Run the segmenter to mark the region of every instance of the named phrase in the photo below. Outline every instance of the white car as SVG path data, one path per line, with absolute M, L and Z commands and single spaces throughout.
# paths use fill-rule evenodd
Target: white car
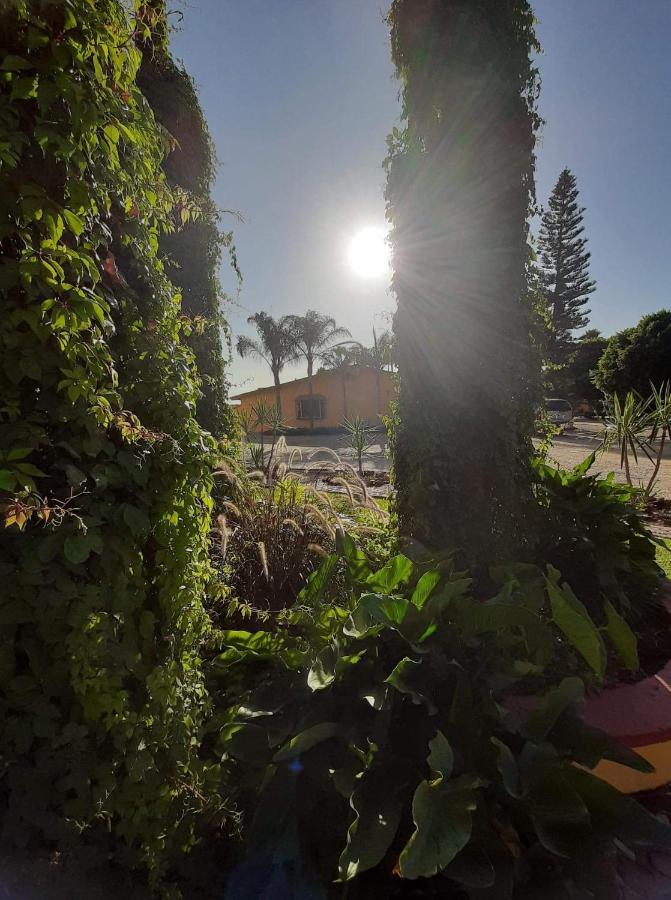
M 571 405 L 567 400 L 556 398 L 546 398 L 544 402 L 545 411 L 551 423 L 557 425 L 565 425 L 572 426 L 573 422 L 573 409 Z

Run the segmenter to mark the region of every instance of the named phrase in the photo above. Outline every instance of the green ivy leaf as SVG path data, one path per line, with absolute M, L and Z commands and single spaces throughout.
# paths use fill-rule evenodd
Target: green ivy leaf
M 28 76 L 23 76 L 15 79 L 12 84 L 12 89 L 10 97 L 10 101 L 18 99 L 29 99 L 37 95 L 38 81 L 38 74 Z
M 64 553 L 66 558 L 69 562 L 77 565 L 85 562 L 88 558 L 93 548 L 91 539 L 88 533 L 77 532 L 66 536 L 64 543 Z
M 124 504 L 123 509 L 123 517 L 124 521 L 128 526 L 133 534 L 137 536 L 146 534 L 151 529 L 151 523 L 146 513 L 141 509 L 131 504 Z

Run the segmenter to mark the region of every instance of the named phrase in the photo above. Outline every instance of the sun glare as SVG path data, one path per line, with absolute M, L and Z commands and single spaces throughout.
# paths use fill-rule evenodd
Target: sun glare
M 350 241 L 348 251 L 348 260 L 351 267 L 358 276 L 369 278 L 380 277 L 389 271 L 390 255 L 390 249 L 387 239 L 387 233 L 385 229 L 376 227 L 368 227 L 358 232 Z

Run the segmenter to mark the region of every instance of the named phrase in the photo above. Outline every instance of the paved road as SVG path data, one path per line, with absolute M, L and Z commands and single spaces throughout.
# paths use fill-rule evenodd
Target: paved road
M 558 464 L 567 468 L 577 465 L 591 452 L 599 448 L 603 433 L 603 427 L 600 422 L 584 419 L 577 419 L 575 428 L 558 435 L 554 440 L 549 456 Z M 327 435 L 288 437 L 287 444 L 290 448 L 299 447 L 302 459 L 295 461 L 296 467 L 303 467 L 322 459 L 327 461 L 333 458 L 331 451 L 335 451 L 341 458 L 352 464 L 354 457 L 353 452 L 346 447 L 345 435 Z M 385 435 L 380 435 L 380 442 L 372 447 L 363 460 L 364 468 L 369 470 L 386 471 L 391 466 L 387 453 L 387 443 Z M 615 448 L 598 455 L 593 471 L 605 473 L 614 471 L 617 479 L 624 481 L 624 474 L 620 469 L 619 451 Z M 656 494 L 671 498 L 671 444 L 666 445 L 656 489 Z M 632 476 L 635 483 L 647 482 L 654 466 L 643 454 L 639 454 L 638 464 L 632 463 Z M 323 453 L 319 453 L 319 448 L 327 448 Z

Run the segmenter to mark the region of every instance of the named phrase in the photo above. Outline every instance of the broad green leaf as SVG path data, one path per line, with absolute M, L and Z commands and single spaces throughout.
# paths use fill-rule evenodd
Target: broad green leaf
M 431 570 L 423 574 L 418 581 L 412 594 L 411 601 L 417 608 L 421 609 L 424 605 L 431 594 L 441 580 L 441 575 L 439 571 L 435 570 Z
M 587 724 L 581 719 L 567 711 L 560 718 L 551 733 L 550 738 L 554 746 L 569 753 L 572 760 L 591 769 L 595 767 L 601 759 L 607 759 L 645 773 L 653 772 L 654 768 L 647 760 L 618 740 L 601 730 Z
M 294 737 L 274 755 L 273 762 L 279 762 L 293 759 L 301 755 L 316 745 L 337 735 L 340 731 L 340 724 L 333 722 L 323 722 L 306 729 Z
M 378 594 L 363 594 L 343 629 L 345 634 L 357 638 L 361 638 L 370 634 L 372 630 L 380 626 L 391 627 L 398 630 L 404 619 L 410 603 L 403 598 Z
M 578 477 L 585 476 L 594 463 L 596 458 L 596 451 L 593 451 L 579 464 L 572 469 L 572 474 Z
M 470 787 L 472 780 L 466 780 L 460 789 L 461 778 L 451 783 L 440 779 L 432 783 L 424 781 L 418 785 L 413 798 L 412 811 L 415 830 L 400 855 L 399 866 L 402 877 L 410 879 L 433 876 L 446 867 L 466 845 L 471 837 L 473 813 L 476 807 L 476 794 Z
M 602 677 L 604 673 L 606 664 L 606 655 L 604 645 L 599 631 L 591 619 L 586 609 L 577 599 L 568 585 L 564 584 L 561 588 L 549 577 L 546 583 L 552 611 L 553 620 L 569 642 L 583 657 L 595 673 Z
M 78 237 L 82 234 L 85 228 L 85 223 L 80 217 L 70 210 L 63 208 L 62 213 L 68 227 L 73 234 Z
M 445 780 L 449 779 L 452 773 L 454 764 L 454 756 L 450 745 L 447 739 L 439 729 L 434 738 L 429 741 L 430 752 L 427 761 L 431 770 L 439 777 L 441 777 Z
M 581 797 L 565 776 L 564 767 L 557 766 L 533 787 L 527 796 L 531 818 L 539 840 L 546 849 L 561 856 L 580 857 L 594 851 L 597 846 L 597 840 L 591 824 L 590 814 Z
M 0 70 L 11 71 L 25 70 L 33 68 L 33 65 L 28 61 L 18 55 L 7 54 L 0 65 Z
M 409 695 L 414 703 L 422 703 L 427 706 L 429 714 L 433 714 L 438 710 L 426 693 L 426 673 L 422 662 L 405 657 L 395 667 L 385 681 L 401 693 Z
M 251 663 L 261 661 L 280 662 L 289 669 L 297 669 L 304 664 L 307 653 L 299 647 L 289 638 L 281 633 L 272 633 L 263 631 L 251 632 L 240 630 L 229 630 L 218 634 L 222 646 L 228 648 L 212 660 L 211 667 L 214 674 L 223 674 L 233 665 L 240 663 Z
M 23 459 L 31 453 L 31 448 L 12 448 L 4 457 L 6 461 L 15 461 Z
M 637 645 L 637 638 L 626 621 L 607 599 L 604 604 L 607 620 L 607 633 L 614 646 L 623 662 L 631 672 L 636 672 L 640 668 Z
M 336 546 L 338 554 L 345 559 L 350 576 L 356 581 L 365 581 L 371 574 L 370 564 L 366 556 L 356 545 L 351 536 L 339 528 L 336 532 Z
M 491 742 L 498 750 L 496 763 L 497 769 L 501 775 L 506 791 L 513 797 L 517 798 L 521 797 L 520 775 L 516 759 L 507 744 L 495 737 L 491 737 Z
M 338 655 L 336 650 L 333 646 L 329 645 L 321 651 L 312 666 L 308 674 L 308 685 L 312 691 L 322 690 L 332 684 L 335 679 L 336 671 L 336 666 Z
M 403 583 L 408 581 L 412 575 L 414 569 L 414 565 L 410 559 L 403 555 L 397 555 L 387 562 L 385 566 L 371 575 L 366 580 L 367 586 L 373 590 L 382 593 L 389 593 Z
M 299 594 L 297 599 L 303 604 L 311 606 L 321 600 L 324 592 L 337 566 L 338 558 L 335 554 L 331 554 L 323 560 L 319 567 L 310 575 L 306 584 Z
M 576 677 L 570 677 L 562 680 L 559 686 L 542 697 L 533 711 L 529 713 L 520 729 L 520 734 L 524 737 L 537 743 L 545 740 L 559 718 L 566 710 L 584 698 L 584 686 L 582 680 Z
M 671 829 L 667 823 L 655 817 L 633 798 L 623 794 L 603 780 L 578 767 L 570 766 L 565 773 L 565 779 L 581 797 L 589 811 L 594 828 L 601 835 L 615 837 L 631 848 L 667 848 L 671 842 Z
M 401 817 L 402 803 L 394 789 L 394 784 L 390 782 L 390 773 L 380 767 L 363 774 L 363 779 L 350 797 L 350 804 L 356 815 L 348 830 L 347 843 L 340 857 L 339 864 L 339 874 L 341 879 L 346 881 L 379 864 L 388 850 L 396 834 Z

